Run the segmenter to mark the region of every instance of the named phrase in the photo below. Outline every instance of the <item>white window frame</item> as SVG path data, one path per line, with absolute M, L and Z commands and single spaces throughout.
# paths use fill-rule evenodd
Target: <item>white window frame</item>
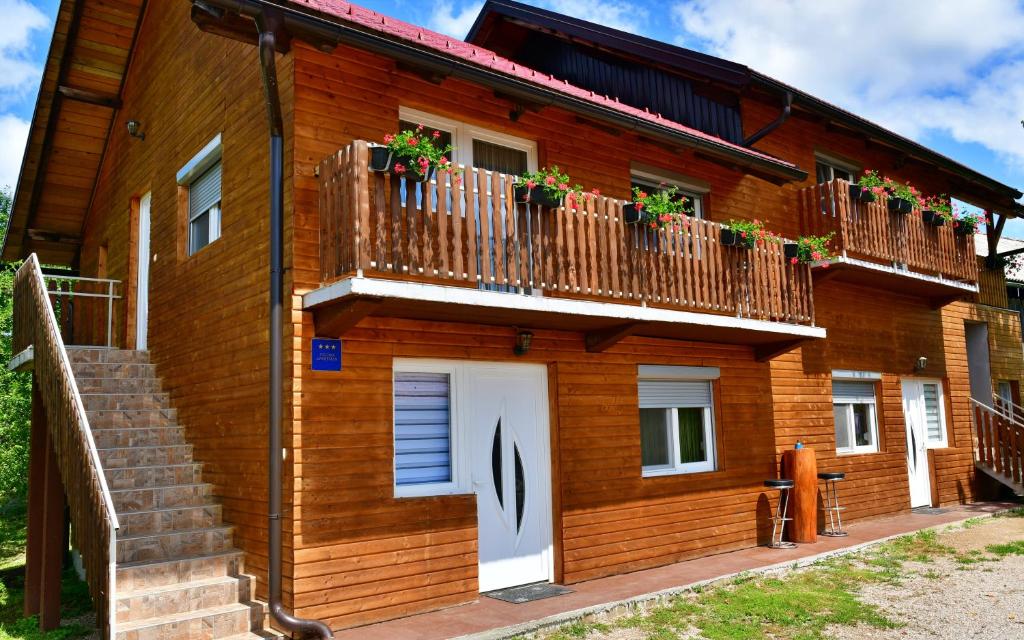
M 527 169 L 532 172 L 537 170 L 537 145 L 535 141 L 490 130 L 479 126 L 429 113 L 405 106 L 399 106 L 399 120 L 422 124 L 427 128 L 440 129 L 451 133 L 453 149 L 451 159 L 453 163 L 467 167 L 473 167 L 473 140 L 476 139 L 525 152 L 527 156 Z
M 862 169 L 858 166 L 825 153 L 819 152 L 815 152 L 815 161 L 816 165 L 819 163 L 829 166 L 832 170 L 832 179 L 835 179 L 835 169 L 839 169 L 847 172 L 850 174 L 852 182 L 856 182 L 859 178 Z
M 837 404 L 845 406 L 847 415 L 847 423 L 850 429 L 848 440 L 852 443 L 852 447 L 840 448 L 836 439 L 836 455 L 852 455 L 874 453 L 880 452 L 878 417 L 878 383 L 881 379 L 881 374 L 877 372 L 834 370 L 832 374 L 832 381 L 842 380 L 871 383 L 873 391 L 873 402 L 856 404 L 869 404 L 871 408 L 870 416 L 870 430 L 872 441 L 872 445 L 856 445 L 855 420 L 854 422 L 853 404 L 847 403 L 837 403 L 833 394 L 833 436 L 835 433 L 834 412 Z
M 193 212 L 188 205 L 186 229 L 186 252 L 188 256 L 195 255 L 221 238 L 222 234 L 222 225 L 221 204 L 219 203 L 209 209 L 201 212 Z M 198 179 L 217 163 L 222 163 L 223 144 L 219 133 L 208 143 L 179 170 L 176 175 L 176 183 L 180 186 L 188 188 Z M 209 238 L 207 243 L 193 251 L 192 246 L 192 229 L 193 223 L 198 217 L 209 212 L 208 224 Z M 223 164 L 221 170 L 221 198 L 223 198 Z
M 720 376 L 720 370 L 716 367 L 697 367 L 662 365 L 639 365 L 638 370 L 638 412 L 639 408 L 639 384 L 645 380 L 675 380 L 699 382 L 706 382 L 709 387 L 710 402 L 706 405 L 699 405 L 680 403 L 675 407 L 662 409 L 669 415 L 667 427 L 669 431 L 668 449 L 671 463 L 664 465 L 641 466 L 642 478 L 712 472 L 717 471 L 717 439 L 715 431 L 714 394 L 714 383 Z M 708 459 L 700 462 L 686 463 L 679 462 L 678 408 L 702 408 L 702 419 Z
M 939 440 L 932 439 L 928 434 L 927 423 L 925 423 L 924 428 L 926 447 L 930 449 L 944 448 L 948 447 L 948 437 L 945 407 L 944 386 L 941 380 L 937 379 L 916 379 L 921 385 L 921 397 L 922 409 L 924 409 L 924 385 L 933 384 L 937 387 L 936 400 L 938 407 L 938 415 L 941 437 Z
M 455 361 L 408 359 L 399 360 L 395 359 L 393 366 L 391 394 L 392 408 L 391 434 L 392 444 L 392 465 L 394 494 L 395 498 L 406 498 L 464 494 L 469 492 L 470 469 L 468 463 L 468 456 L 463 454 L 469 447 L 467 423 L 463 405 L 459 398 L 460 390 L 464 383 L 463 378 L 465 368 L 458 367 Z M 401 372 L 410 373 L 443 373 L 449 375 L 449 400 L 450 432 L 449 453 L 451 468 L 451 478 L 448 482 L 401 485 L 396 484 L 394 444 L 394 375 Z
M 653 189 L 661 189 L 663 184 L 668 187 L 676 186 L 679 194 L 693 199 L 697 205 L 695 208 L 693 217 L 700 219 L 705 219 L 705 196 L 710 193 L 710 189 L 697 183 L 686 180 L 679 177 L 673 177 L 642 169 L 632 168 L 630 173 L 631 181 L 646 184 Z

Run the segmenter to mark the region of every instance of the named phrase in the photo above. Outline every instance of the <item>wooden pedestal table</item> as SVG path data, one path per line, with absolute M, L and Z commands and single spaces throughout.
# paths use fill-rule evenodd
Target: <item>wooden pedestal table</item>
M 817 527 L 817 498 L 818 486 L 816 456 L 813 449 L 803 448 L 784 451 L 782 458 L 782 478 L 794 480 L 794 484 L 788 504 L 787 517 L 792 518 L 787 528 L 788 538 L 791 542 L 804 543 L 816 543 Z

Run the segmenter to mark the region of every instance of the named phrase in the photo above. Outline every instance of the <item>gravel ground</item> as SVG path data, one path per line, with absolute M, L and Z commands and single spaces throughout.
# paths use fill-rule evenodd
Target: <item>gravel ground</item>
M 912 638 L 950 640 L 976 639 L 997 640 L 1024 640 L 1024 556 L 1007 556 L 994 561 L 963 565 L 950 558 L 940 558 L 931 563 L 909 563 L 905 566 L 913 573 L 899 585 L 879 584 L 866 586 L 861 593 L 862 600 L 878 606 L 885 615 L 904 624 L 903 628 L 888 630 L 860 627 L 832 628 L 829 633 L 838 640 L 891 640 Z M 1024 539 L 1024 518 L 998 518 L 984 521 L 976 526 L 940 534 L 939 541 L 954 548 L 959 552 L 983 551 L 987 545 L 1010 542 Z

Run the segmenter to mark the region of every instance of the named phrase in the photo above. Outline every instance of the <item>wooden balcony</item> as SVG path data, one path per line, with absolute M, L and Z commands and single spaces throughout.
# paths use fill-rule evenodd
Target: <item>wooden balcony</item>
M 891 213 L 884 197 L 870 203 L 855 201 L 849 196 L 849 182 L 838 180 L 801 189 L 799 206 L 802 234 L 823 235 L 834 231 L 833 245 L 838 257 L 827 277 L 835 277 L 938 299 L 977 292 L 978 270 L 973 237 L 956 234 L 951 225 L 936 227 L 923 221 L 919 208 L 908 214 Z
M 356 141 L 320 165 L 321 269 L 323 287 L 306 295 L 306 307 L 324 310 L 343 298 L 373 300 L 357 312 L 323 311 L 317 315 L 318 332 L 334 334 L 365 313 L 427 318 L 452 317 L 452 306 L 459 306 L 458 317 L 467 321 L 588 331 L 591 350 L 607 344 L 609 336 L 647 335 L 768 345 L 795 338 L 823 337 L 824 331 L 814 328 L 810 269 L 787 263 L 778 244 L 749 250 L 721 245 L 721 225 L 696 219 L 679 231 L 654 230 L 622 223 L 622 201 L 595 196 L 575 208 L 546 209 L 514 203 L 513 176 L 468 167 L 458 182 L 445 175 L 428 183 L 416 183 L 368 170 L 368 143 Z

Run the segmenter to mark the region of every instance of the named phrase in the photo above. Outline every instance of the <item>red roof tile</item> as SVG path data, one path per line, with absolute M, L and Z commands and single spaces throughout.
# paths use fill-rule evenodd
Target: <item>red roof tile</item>
M 691 128 L 653 113 L 622 103 L 615 99 L 603 96 L 514 62 L 486 49 L 376 12 L 358 5 L 338 0 L 290 0 L 290 4 L 310 9 L 383 34 L 398 38 L 531 83 L 641 119 L 704 140 L 720 147 L 789 169 L 797 169 L 794 164 L 755 150 L 732 143 L 699 130 Z

